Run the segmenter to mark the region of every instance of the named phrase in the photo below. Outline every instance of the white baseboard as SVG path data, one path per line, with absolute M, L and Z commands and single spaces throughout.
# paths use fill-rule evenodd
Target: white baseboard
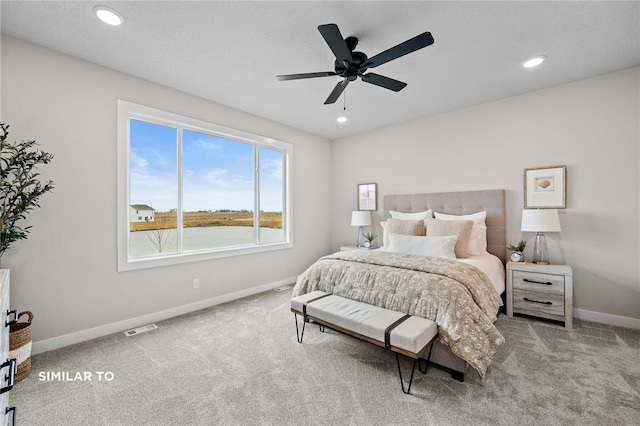
M 597 312 L 579 309 L 574 309 L 573 312 L 574 318 L 621 327 L 635 329 L 640 329 L 640 319 L 632 318 Z
M 32 344 L 32 354 L 34 355 L 78 343 L 134 328 L 154 322 L 160 321 L 220 304 L 277 288 L 283 286 L 295 283 L 297 277 L 291 277 L 282 280 L 223 295 L 161 311 L 84 330 L 36 342 Z

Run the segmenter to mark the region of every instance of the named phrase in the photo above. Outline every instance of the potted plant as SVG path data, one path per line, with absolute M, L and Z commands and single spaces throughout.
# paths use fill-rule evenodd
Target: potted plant
M 514 245 L 510 245 L 506 248 L 512 252 L 511 259 L 512 261 L 519 262 L 524 262 L 525 260 L 524 251 L 526 247 L 526 241 L 520 241 L 518 244 Z
M 54 188 L 52 181 L 41 182 L 37 169 L 39 165 L 51 163 L 53 155 L 38 149 L 36 141 L 11 142 L 7 141 L 9 126 L 0 122 L 0 266 L 3 254 L 16 242 L 27 238 L 31 227 L 22 225 L 21 221 L 25 220 L 28 213 L 39 206 L 38 202 L 43 195 Z M 17 382 L 27 376 L 31 369 L 30 355 L 31 341 L 31 322 L 33 318 L 33 314 L 27 310 L 17 315 L 10 327 L 10 357 L 17 358 L 18 368 L 15 379 Z M 28 318 L 26 322 L 18 322 L 19 318 L 25 314 Z
M 367 248 L 371 248 L 372 241 L 377 237 L 371 233 L 365 233 L 364 236 L 365 242 L 364 246 Z

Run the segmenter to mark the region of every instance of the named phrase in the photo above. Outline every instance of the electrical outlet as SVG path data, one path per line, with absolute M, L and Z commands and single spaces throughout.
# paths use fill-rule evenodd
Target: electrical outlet
M 193 287 L 194 289 L 198 289 L 200 284 L 198 278 L 194 279 L 193 280 Z

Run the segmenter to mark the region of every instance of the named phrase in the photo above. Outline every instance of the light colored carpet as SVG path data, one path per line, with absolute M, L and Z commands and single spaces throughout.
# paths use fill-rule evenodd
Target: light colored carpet
M 443 370 L 431 368 L 425 376 L 417 371 L 410 396 L 401 392 L 394 355 L 381 348 L 332 331 L 321 334 L 316 326 L 307 327 L 303 345 L 296 342 L 294 316 L 289 310 L 290 292 L 271 291 L 158 323 L 158 330 L 130 337 L 117 334 L 34 356 L 32 373 L 11 391 L 11 403 L 16 405 L 18 425 L 513 425 L 640 425 L 640 331 L 578 321 L 572 332 L 554 324 L 531 319 L 499 317 L 497 326 L 506 338 L 483 383 L 475 372 L 471 372 L 464 383 L 455 381 Z M 72 377 L 92 373 L 92 381 L 40 380 L 57 371 Z M 113 373 L 98 381 L 98 372 Z M 411 363 L 406 359 L 403 366 L 407 373 Z

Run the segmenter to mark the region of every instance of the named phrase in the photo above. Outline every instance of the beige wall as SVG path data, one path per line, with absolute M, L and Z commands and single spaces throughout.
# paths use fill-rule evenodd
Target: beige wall
M 14 39 L 2 36 L 2 120 L 10 125 L 10 140 L 36 139 L 43 149 L 55 155 L 52 164 L 42 169 L 43 176 L 55 181 L 56 189 L 42 199 L 41 209 L 34 211 L 28 222 L 34 227 L 28 240 L 20 242 L 2 258 L 3 267 L 10 268 L 12 277 L 11 300 L 13 309 L 34 311 L 34 341 L 40 341 L 232 293 L 270 284 L 277 285 L 294 277 L 330 248 L 330 141 L 263 119 Z M 293 143 L 294 147 L 293 194 L 293 249 L 150 269 L 118 273 L 116 262 L 116 108 L 117 98 Z M 200 289 L 192 289 L 192 278 L 200 278 Z
M 640 101 L 639 67 L 447 113 L 334 141 L 332 150 L 333 184 L 333 248 L 356 242 L 356 230 L 349 226 L 350 211 L 356 208 L 356 184 L 370 182 L 378 182 L 380 199 L 386 194 L 505 188 L 507 197 L 507 241 L 514 244 L 521 239 L 528 239 L 527 256 L 532 257 L 533 234 L 519 232 L 523 204 L 523 168 L 567 165 L 567 208 L 560 211 L 562 233 L 547 235 L 551 263 L 568 263 L 574 270 L 575 309 L 636 319 L 640 319 L 639 228 Z M 382 207 L 380 202 L 374 217 L 376 224 L 381 219 Z M 382 235 L 378 225 L 374 233 Z M 439 102 L 436 98 L 424 102 Z

